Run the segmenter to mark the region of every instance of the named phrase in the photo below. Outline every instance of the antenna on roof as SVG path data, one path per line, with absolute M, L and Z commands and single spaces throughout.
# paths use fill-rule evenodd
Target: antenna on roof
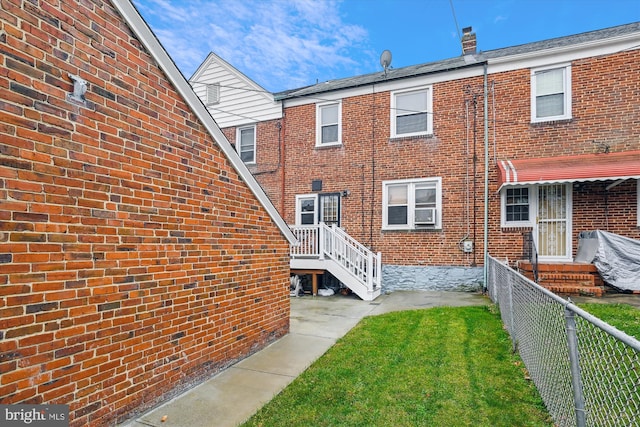
M 384 70 L 385 76 L 386 78 L 387 74 L 387 70 L 389 67 L 391 63 L 392 57 L 391 52 L 388 50 L 384 50 L 381 55 L 380 59 L 380 63 Z

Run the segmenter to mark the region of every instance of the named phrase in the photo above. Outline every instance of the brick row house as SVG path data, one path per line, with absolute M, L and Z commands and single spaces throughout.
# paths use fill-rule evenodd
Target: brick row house
M 2 1 L 0 13 L 0 404 L 69 404 L 70 426 L 106 426 L 125 421 L 213 375 L 289 332 L 289 251 L 295 236 L 129 0 Z
M 482 281 L 485 252 L 514 264 L 535 252 L 539 263 L 572 263 L 581 231 L 604 230 L 635 239 L 640 238 L 639 192 L 640 166 L 640 22 L 601 30 L 488 51 L 477 51 L 475 33 L 469 28 L 464 29 L 462 54 L 448 59 L 401 68 L 386 67 L 375 73 L 328 81 L 272 94 L 258 86 L 215 54 L 209 55 L 189 81 L 284 218 L 294 228 L 332 222 L 369 249 L 382 253 L 382 285 L 388 289 L 442 289 L 460 286 L 478 286 Z

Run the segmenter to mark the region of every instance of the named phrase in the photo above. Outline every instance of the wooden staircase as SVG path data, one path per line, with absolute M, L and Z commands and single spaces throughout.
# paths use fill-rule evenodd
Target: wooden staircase
M 578 263 L 538 263 L 538 284 L 557 294 L 570 295 L 582 295 L 599 297 L 605 294 L 606 287 L 594 264 Z M 518 271 L 529 279 L 534 280 L 533 268 L 531 262 L 524 260 L 519 260 L 517 266 Z
M 290 267 L 293 274 L 311 274 L 313 278 L 313 293 L 317 293 L 317 276 L 324 271 L 328 271 L 344 285 L 365 301 L 372 301 L 381 294 L 382 267 L 380 253 L 374 253 L 349 235 L 342 229 L 334 225 L 330 227 L 323 222 L 317 225 L 301 226 L 290 226 L 299 243 L 291 246 L 291 256 Z

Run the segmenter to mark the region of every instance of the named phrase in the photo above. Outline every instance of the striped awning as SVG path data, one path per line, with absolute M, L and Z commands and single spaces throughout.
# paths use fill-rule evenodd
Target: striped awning
M 625 152 L 590 154 L 567 156 L 498 161 L 499 171 L 499 188 L 507 186 L 571 182 L 598 181 L 628 179 L 640 179 L 640 151 L 629 151 Z

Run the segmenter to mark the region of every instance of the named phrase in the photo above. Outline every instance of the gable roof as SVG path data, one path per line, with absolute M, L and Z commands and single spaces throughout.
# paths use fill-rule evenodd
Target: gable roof
M 210 114 L 145 21 L 130 0 L 112 0 L 113 4 L 121 14 L 131 29 L 150 54 L 156 61 L 167 77 L 209 133 L 238 173 L 264 207 L 283 234 L 291 244 L 296 243 L 297 239 L 268 197 L 229 142 Z
M 273 95 L 212 51 L 200 65 L 189 81 L 196 94 L 203 100 L 207 99 L 206 87 L 210 84 L 218 85 L 219 97 L 218 102 L 206 105 L 219 127 L 224 128 L 241 126 L 258 122 L 282 119 L 282 104 L 275 101 Z
M 638 39 L 640 35 L 640 22 L 634 23 L 568 36 L 503 48 L 426 63 L 394 69 L 388 69 L 386 73 L 380 72 L 328 81 L 300 88 L 283 91 L 274 94 L 275 99 L 280 101 L 343 89 L 348 89 L 380 82 L 388 82 L 394 80 L 413 77 L 466 68 L 481 66 L 487 63 L 492 63 L 546 51 L 563 51 L 592 46 L 600 41 L 607 43 L 633 38 Z
M 204 71 L 209 67 L 212 62 L 216 62 L 220 66 L 224 68 L 228 72 L 234 75 L 244 83 L 252 88 L 255 92 L 260 94 L 265 97 L 266 100 L 273 102 L 274 100 L 273 94 L 269 92 L 265 89 L 218 55 L 211 51 L 209 54 L 189 79 L 189 82 L 197 81 Z

